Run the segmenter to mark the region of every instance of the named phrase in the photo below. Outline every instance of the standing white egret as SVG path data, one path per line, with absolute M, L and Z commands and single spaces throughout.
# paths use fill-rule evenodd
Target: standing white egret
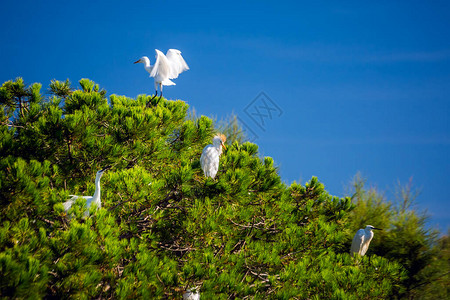
M 181 51 L 174 49 L 169 49 L 165 55 L 159 50 L 155 48 L 156 54 L 156 59 L 155 63 L 152 67 L 149 59 L 146 55 L 142 57 L 134 63 L 143 63 L 146 71 L 150 74 L 150 77 L 154 77 L 155 91 L 155 95 L 152 99 L 157 96 L 158 90 L 158 85 L 160 90 L 160 97 L 162 97 L 163 86 L 175 85 L 176 84 L 169 79 L 176 79 L 180 73 L 189 69 L 187 64 L 181 55 Z
M 201 166 L 204 172 L 205 176 L 215 178 L 218 171 L 219 165 L 219 159 L 222 152 L 222 147 L 226 148 L 225 145 L 226 137 L 222 134 L 217 134 L 213 139 L 213 144 L 207 145 L 203 150 L 200 160 Z
M 194 290 L 188 289 L 184 292 L 183 296 L 183 300 L 200 300 L 200 296 L 199 292 Z
M 353 257 L 356 253 L 362 256 L 364 256 L 368 249 L 370 243 L 374 235 L 373 231 L 371 230 L 383 230 L 370 225 L 366 225 L 365 229 L 359 229 L 355 235 L 352 242 L 350 253 Z
M 101 208 L 100 187 L 100 180 L 104 172 L 110 168 L 110 166 L 98 171 L 96 174 L 95 185 L 95 191 L 93 196 L 86 196 L 70 195 L 71 197 L 69 200 L 63 203 L 64 209 L 67 213 L 75 201 L 79 198 L 84 198 L 86 199 L 86 203 L 87 209 L 83 216 L 87 217 L 89 214 L 89 210 L 92 204 L 95 204 L 97 207 L 97 209 Z

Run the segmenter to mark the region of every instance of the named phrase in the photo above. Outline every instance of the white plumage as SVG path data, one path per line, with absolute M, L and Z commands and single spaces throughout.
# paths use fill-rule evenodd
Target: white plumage
M 154 77 L 155 89 L 155 97 L 157 96 L 158 90 L 158 85 L 160 90 L 160 98 L 162 95 L 163 86 L 175 85 L 176 84 L 169 79 L 176 79 L 179 74 L 189 69 L 187 64 L 181 55 L 181 51 L 174 49 L 169 49 L 165 55 L 159 50 L 155 48 L 156 55 L 156 59 L 155 64 L 151 66 L 149 58 L 146 56 L 144 56 L 134 63 L 143 63 L 145 69 L 150 75 L 150 77 Z
M 86 199 L 86 203 L 87 209 L 84 214 L 86 218 L 89 214 L 89 210 L 92 204 L 96 205 L 97 209 L 101 208 L 100 187 L 100 180 L 103 174 L 106 170 L 110 168 L 110 166 L 107 167 L 101 170 L 96 173 L 95 186 L 95 191 L 93 196 L 86 196 L 70 195 L 71 197 L 69 200 L 63 203 L 64 209 L 67 213 L 73 204 L 78 198 L 82 198 Z
M 213 144 L 207 145 L 203 150 L 200 160 L 201 166 L 204 173 L 207 177 L 215 178 L 219 168 L 219 162 L 220 156 L 222 152 L 222 147 L 226 148 L 224 144 L 227 138 L 222 134 L 218 134 L 213 139 Z
M 360 256 L 364 256 L 368 249 L 370 243 L 374 235 L 373 231 L 371 230 L 382 230 L 371 225 L 366 225 L 365 229 L 359 229 L 355 235 L 352 242 L 350 253 L 352 256 L 356 254 L 359 254 Z
M 187 289 L 184 293 L 183 296 L 183 300 L 200 300 L 200 295 L 198 291 L 192 291 L 191 289 Z

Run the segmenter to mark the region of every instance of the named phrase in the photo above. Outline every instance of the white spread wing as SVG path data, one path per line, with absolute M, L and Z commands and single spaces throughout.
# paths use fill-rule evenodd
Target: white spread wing
M 155 59 L 156 57 L 156 61 L 151 71 L 150 76 L 158 79 L 161 81 L 168 79 L 171 71 L 168 59 L 166 57 L 162 52 L 156 49 L 155 50 L 156 54 Z
M 169 49 L 166 54 L 167 59 L 170 65 L 170 74 L 168 78 L 173 79 L 177 78 L 179 74 L 187 70 L 189 70 L 189 68 L 187 64 L 183 58 L 180 51 L 176 49 Z
M 358 230 L 353 239 L 350 252 L 351 255 L 354 255 L 354 253 L 357 253 L 361 255 L 361 252 L 363 245 L 365 237 L 365 232 L 363 229 L 359 229 L 361 230 Z

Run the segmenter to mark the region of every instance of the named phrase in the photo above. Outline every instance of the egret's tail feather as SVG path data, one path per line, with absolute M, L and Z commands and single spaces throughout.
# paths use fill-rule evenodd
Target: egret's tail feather
M 177 85 L 169 79 L 164 79 L 166 80 L 162 81 L 162 84 L 166 86 L 175 85 Z

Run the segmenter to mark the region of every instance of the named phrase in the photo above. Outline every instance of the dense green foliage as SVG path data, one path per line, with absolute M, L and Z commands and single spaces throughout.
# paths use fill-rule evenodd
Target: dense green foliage
M 408 293 L 413 263 L 417 257 L 403 257 L 401 252 L 395 253 L 395 242 L 389 234 L 374 238 L 374 250 L 368 256 L 354 259 L 348 253 L 351 238 L 360 224 L 351 220 L 359 206 L 352 203 L 352 199 L 331 197 L 315 176 L 305 185 L 294 183 L 289 186 L 281 182 L 272 158 L 259 158 L 257 145 L 234 138 L 222 155 L 218 176 L 214 179 L 204 177 L 198 161 L 203 147 L 211 142 L 215 129 L 212 120 L 204 116 L 197 118 L 188 118 L 188 107 L 183 101 L 169 101 L 141 95 L 135 99 L 114 95 L 106 99 L 106 92 L 87 79 L 80 80 L 81 89 L 75 90 L 66 82 L 53 81 L 49 89 L 52 97 L 42 97 L 39 83 L 27 87 L 21 79 L 4 83 L 0 90 L 0 103 L 3 113 L 0 118 L 0 296 L 17 298 L 181 298 L 182 291 L 189 287 L 199 287 L 202 299 L 254 298 L 259 299 L 353 299 L 394 298 Z M 83 201 L 79 201 L 66 215 L 62 204 L 70 194 L 93 195 L 95 172 L 107 165 L 113 165 L 102 177 L 102 208 L 83 218 Z M 391 242 L 385 248 L 381 241 Z M 419 247 L 418 256 L 425 254 Z
M 366 223 L 386 229 L 376 233 L 376 238 L 372 241 L 369 252 L 385 257 L 392 261 L 398 261 L 404 268 L 407 275 L 402 284 L 405 288 L 401 295 L 407 298 L 422 298 L 426 295 L 422 291 L 429 288 L 434 289 L 429 286 L 439 283 L 443 286 L 450 284 L 448 275 L 450 271 L 450 264 L 448 252 L 442 245 L 448 247 L 448 236 L 438 240 L 438 231 L 426 227 L 427 215 L 415 209 L 415 201 L 418 191 L 413 189 L 411 181 L 403 186 L 399 184 L 396 188 L 397 197 L 387 200 L 383 194 L 374 188 L 366 189 L 364 180 L 358 173 L 353 183 L 353 201 L 356 205 L 355 209 L 350 213 L 351 217 L 352 227 L 356 228 L 363 227 Z M 446 299 L 441 295 L 449 295 L 436 293 L 428 299 Z

